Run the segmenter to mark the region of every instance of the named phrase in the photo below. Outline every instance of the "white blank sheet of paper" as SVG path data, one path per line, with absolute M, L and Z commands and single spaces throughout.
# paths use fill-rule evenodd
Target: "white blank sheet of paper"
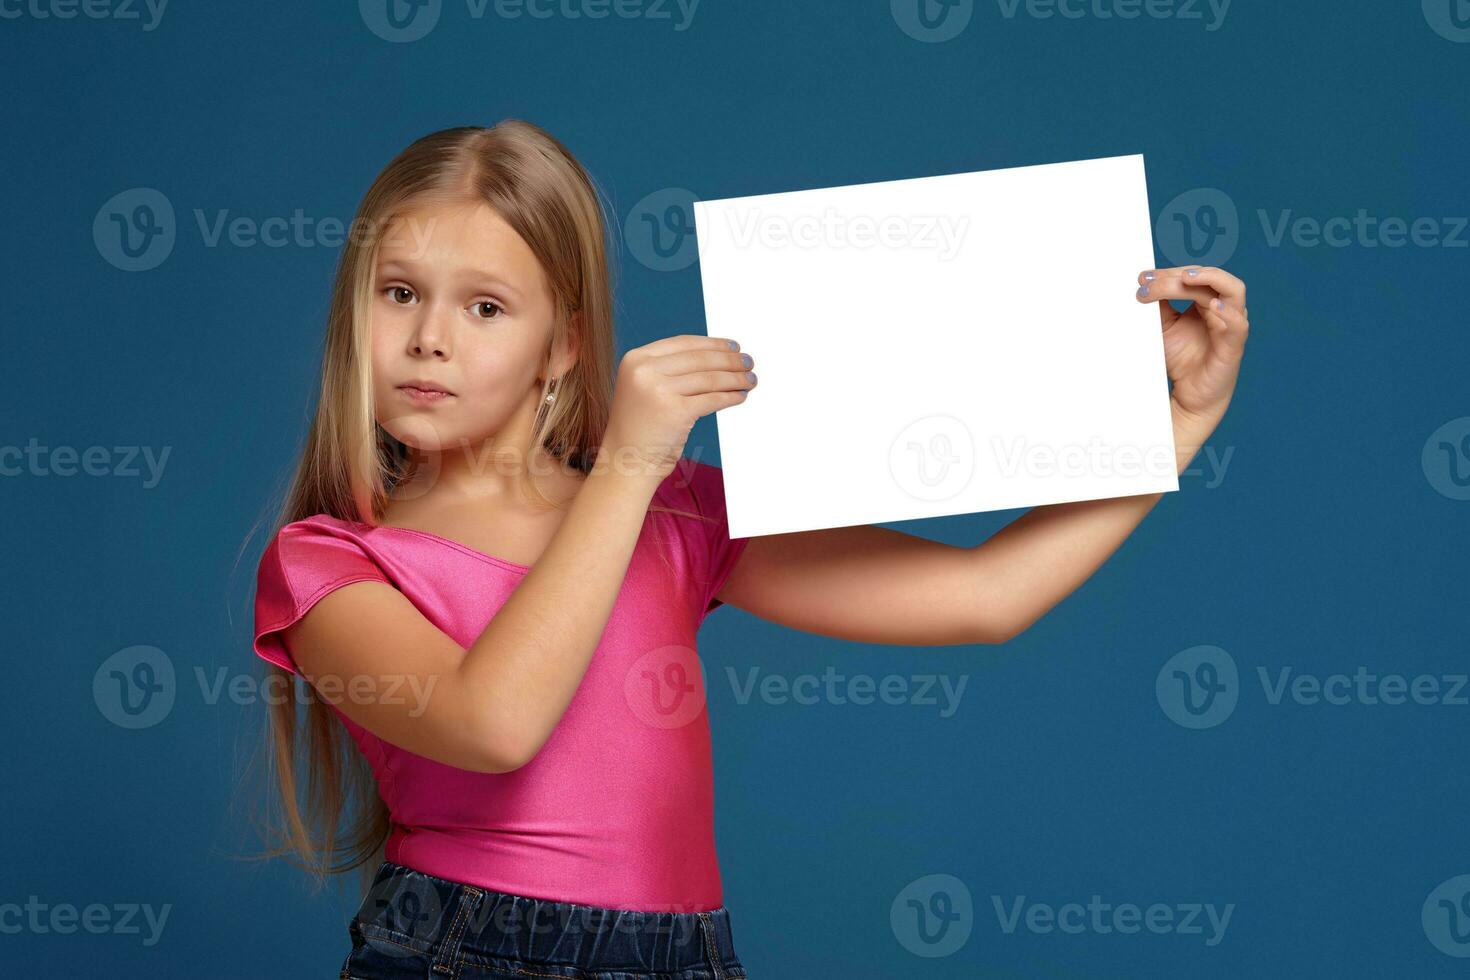
M 730 536 L 744 537 L 1178 490 L 1158 307 L 1135 299 L 1137 273 L 1154 266 L 1143 155 L 1114 157 L 695 202 L 693 206 L 708 335 L 736 339 L 753 357 L 759 382 L 745 402 L 716 412 Z

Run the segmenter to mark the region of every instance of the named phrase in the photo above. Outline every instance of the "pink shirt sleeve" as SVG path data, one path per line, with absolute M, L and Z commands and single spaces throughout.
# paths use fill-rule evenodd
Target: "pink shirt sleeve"
M 258 566 L 255 605 L 254 650 L 261 658 L 295 673 L 299 672 L 279 633 L 300 619 L 320 599 L 336 588 L 359 581 L 380 581 L 391 584 L 390 579 L 355 539 L 309 521 L 299 521 L 283 527 L 264 553 Z
M 706 613 L 724 604 L 714 596 L 722 588 L 751 538 L 733 539 L 729 536 L 724 494 L 722 469 L 708 464 L 697 462 L 690 459 L 687 470 L 688 490 L 698 513 L 712 520 L 698 523 L 704 530 L 705 550 L 704 600 L 702 608 Z

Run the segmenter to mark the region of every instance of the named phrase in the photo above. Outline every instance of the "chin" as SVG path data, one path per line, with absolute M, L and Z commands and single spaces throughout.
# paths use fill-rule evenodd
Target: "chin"
M 404 445 L 422 452 L 441 452 L 464 444 L 464 440 L 456 427 L 437 419 L 411 413 L 397 415 L 385 421 L 380 415 L 378 423 L 387 433 Z

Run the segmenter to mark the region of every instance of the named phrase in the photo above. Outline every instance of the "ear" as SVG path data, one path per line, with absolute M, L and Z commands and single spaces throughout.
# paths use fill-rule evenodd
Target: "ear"
M 554 344 L 549 361 L 552 376 L 560 377 L 572 368 L 578 360 L 583 321 L 583 315 L 580 310 L 572 315 L 560 341 Z

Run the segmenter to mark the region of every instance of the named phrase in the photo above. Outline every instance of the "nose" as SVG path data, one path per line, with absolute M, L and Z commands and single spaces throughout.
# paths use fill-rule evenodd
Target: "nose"
M 429 356 L 440 359 L 447 358 L 451 353 L 449 330 L 441 321 L 441 316 L 434 304 L 423 304 L 421 308 L 422 312 L 409 339 L 409 350 L 416 357 Z

